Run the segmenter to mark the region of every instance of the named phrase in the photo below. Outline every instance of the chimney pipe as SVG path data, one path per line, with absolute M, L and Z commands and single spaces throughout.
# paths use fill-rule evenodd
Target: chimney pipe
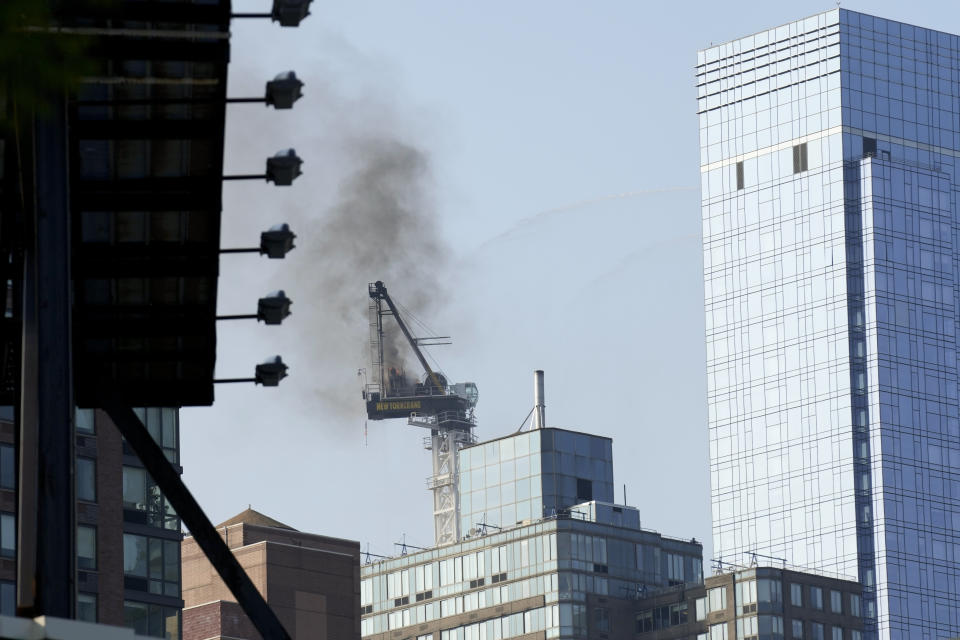
M 543 370 L 536 370 L 534 373 L 534 385 L 535 403 L 533 419 L 533 429 L 541 429 L 546 427 L 545 418 L 544 381 L 544 374 Z

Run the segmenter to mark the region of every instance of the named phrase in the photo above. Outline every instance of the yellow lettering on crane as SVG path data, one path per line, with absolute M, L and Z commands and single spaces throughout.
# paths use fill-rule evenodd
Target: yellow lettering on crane
M 376 403 L 376 411 L 415 410 L 421 408 L 421 401 L 382 401 Z

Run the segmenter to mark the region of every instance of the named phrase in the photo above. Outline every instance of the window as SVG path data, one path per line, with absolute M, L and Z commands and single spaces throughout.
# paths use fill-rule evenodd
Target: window
M 824 640 L 824 627 L 822 623 L 811 622 L 810 627 L 811 632 L 810 636 L 811 640 Z
M 635 631 L 638 633 L 648 632 L 654 630 L 653 615 L 653 610 L 647 610 L 636 615 Z
M 176 408 L 135 408 L 135 412 L 157 444 L 162 448 L 167 458 L 172 462 L 177 463 L 177 427 L 178 413 Z
M 751 617 L 743 618 L 738 618 L 736 621 L 736 636 L 737 640 L 744 640 L 750 638 L 756 638 L 758 635 L 758 619 L 755 615 Z
M 831 590 L 830 594 L 831 598 L 831 611 L 834 613 L 841 614 L 843 613 L 842 600 L 842 595 L 840 591 L 835 590 Z
M 712 612 L 725 610 L 727 606 L 726 599 L 726 587 L 716 587 L 718 588 L 713 588 L 708 591 L 709 605 L 709 611 Z
M 797 640 L 802 640 L 803 636 L 803 621 L 794 619 L 792 622 L 792 639 Z
M 707 597 L 703 597 L 696 600 L 696 620 L 701 621 L 706 618 L 707 610 Z
M 851 630 L 850 640 L 862 640 L 862 635 L 861 631 L 857 630 Z
M 803 607 L 803 602 L 802 591 L 803 593 L 802 585 L 798 584 L 790 584 L 791 601 L 791 605 L 797 607 Z
M 124 600 L 124 626 L 133 629 L 137 634 L 163 638 L 167 640 L 180 640 L 180 610 L 176 608 Z
M 0 582 L 0 615 L 11 616 L 16 615 L 16 586 L 14 581 L 4 580 Z
M 124 533 L 124 571 L 126 588 L 175 597 L 179 597 L 180 559 L 180 543 L 176 540 L 167 540 Z
M 728 640 L 728 627 L 727 623 L 720 623 L 722 624 L 711 625 L 709 629 L 709 640 Z
M 15 557 L 16 553 L 16 521 L 15 514 L 11 513 L 0 513 L 0 556 L 5 557 Z
M 141 512 L 139 522 L 145 518 L 146 524 L 171 530 L 179 530 L 179 519 L 171 504 L 162 494 L 146 470 L 141 468 L 124 466 L 122 474 L 123 507 L 127 511 Z M 125 514 L 125 518 L 129 521 L 138 521 L 134 514 Z
M 832 629 L 832 640 L 844 640 L 843 635 L 843 631 L 842 627 L 834 626 Z
M 741 161 L 736 163 L 736 187 L 738 191 L 744 189 L 744 165 L 743 161 Z
M 748 613 L 755 613 L 757 610 L 757 580 L 747 580 L 735 583 L 735 592 L 736 614 L 741 615 Z
M 83 525 L 78 525 L 77 530 L 77 569 L 92 570 L 97 568 L 97 559 L 96 528 L 91 526 Z
M 767 579 L 759 579 L 757 582 L 757 588 L 756 601 L 763 603 L 772 603 L 778 606 L 775 609 L 780 610 L 779 606 L 782 602 L 782 585 L 779 580 Z
M 577 478 L 577 500 L 585 502 L 593 499 L 592 486 L 592 481 L 588 479 Z
M 808 170 L 807 143 L 803 143 L 798 145 L 793 146 L 793 173 L 796 174 Z
M 78 593 L 77 598 L 76 619 L 89 622 L 97 622 L 97 596 L 94 594 Z
M 76 458 L 76 489 L 77 499 L 92 502 L 96 502 L 96 463 L 94 459 L 82 457 Z
M 75 426 L 77 433 L 91 434 L 95 433 L 94 409 L 81 409 L 77 408 L 75 411 Z
M 877 141 L 875 138 L 863 137 L 863 157 L 875 157 L 877 154 Z
M 850 594 L 850 613 L 852 616 L 859 617 L 861 616 L 861 600 L 860 595 L 856 594 Z
M 0 444 L 0 488 L 7 489 L 15 489 L 16 474 L 15 457 L 15 451 L 13 446 L 8 444 Z
M 823 608 L 822 590 L 820 587 L 816 587 L 810 586 L 810 606 L 815 609 L 822 610 Z
M 666 555 L 667 572 L 668 582 L 671 585 L 683 584 L 684 580 L 684 567 L 683 563 L 684 559 L 684 555 L 669 553 L 669 551 Z
M 603 632 L 609 632 L 610 628 L 609 609 L 598 607 L 593 609 L 593 626 L 595 630 Z

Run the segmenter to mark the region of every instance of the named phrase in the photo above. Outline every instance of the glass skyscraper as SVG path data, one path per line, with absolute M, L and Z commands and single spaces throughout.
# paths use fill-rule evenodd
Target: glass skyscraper
M 960 271 L 958 197 L 960 181 L 960 37 L 838 9 L 698 52 L 697 79 L 700 138 L 714 558 L 730 562 L 748 562 L 754 553 L 858 578 L 863 584 L 868 638 L 942 638 L 960 635 L 960 421 L 958 414 L 957 344 Z

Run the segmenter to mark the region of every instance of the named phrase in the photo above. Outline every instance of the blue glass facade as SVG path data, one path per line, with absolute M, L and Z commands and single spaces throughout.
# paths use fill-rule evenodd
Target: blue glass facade
M 586 640 L 633 635 L 633 615 L 611 635 L 611 614 L 616 600 L 625 600 L 628 607 L 648 591 L 686 584 L 702 585 L 702 546 L 699 542 L 667 538 L 656 532 L 640 529 L 637 509 L 613 503 L 612 440 L 603 436 L 545 427 L 466 447 L 458 452 L 462 531 L 470 533 L 458 542 L 396 558 L 370 563 L 361 568 L 361 636 L 373 640 L 408 638 L 419 640 L 494 640 L 536 637 L 563 640 Z
M 483 523 L 501 527 L 553 515 L 573 505 L 593 500 L 614 503 L 613 487 L 612 440 L 606 437 L 554 428 L 546 428 L 515 434 L 462 449 L 459 453 L 459 476 L 461 531 L 468 532 Z
M 700 128 L 712 505 L 715 558 L 740 563 L 755 552 L 861 579 L 869 633 L 885 638 L 940 638 L 960 635 L 960 430 L 957 399 L 958 262 L 957 243 L 960 136 L 960 37 L 838 9 L 699 52 L 697 72 Z

